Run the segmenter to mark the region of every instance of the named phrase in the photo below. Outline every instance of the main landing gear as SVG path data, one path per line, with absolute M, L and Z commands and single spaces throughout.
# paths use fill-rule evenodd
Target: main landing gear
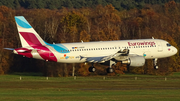
M 117 63 L 111 60 L 109 62 L 109 67 L 107 69 L 107 73 L 111 73 L 114 72 L 114 69 L 111 67 Z
M 109 66 L 106 71 L 108 72 L 106 73 L 110 73 L 114 72 L 114 68 L 113 70 L 112 65 L 115 65 L 117 63 L 115 62 L 110 60 L 109 62 Z M 96 69 L 95 68 L 93 65 L 93 62 L 91 67 L 89 67 L 89 72 L 95 72 Z
M 158 59 L 157 58 L 153 59 L 154 70 L 155 68 L 157 70 L 158 69 L 157 62 Z
M 93 65 L 93 62 L 91 67 L 89 67 L 89 72 L 95 72 L 96 69 L 95 68 Z

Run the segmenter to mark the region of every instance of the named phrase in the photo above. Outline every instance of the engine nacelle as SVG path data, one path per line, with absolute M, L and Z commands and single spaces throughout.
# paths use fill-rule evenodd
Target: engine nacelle
M 129 57 L 129 59 L 121 62 L 124 64 L 129 64 L 131 66 L 136 67 L 143 66 L 145 63 L 145 58 L 142 56 L 132 56 L 134 57 Z

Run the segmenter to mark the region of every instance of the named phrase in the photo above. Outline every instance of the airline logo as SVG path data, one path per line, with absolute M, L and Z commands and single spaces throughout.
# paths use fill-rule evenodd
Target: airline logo
M 138 46 L 149 45 L 153 46 L 157 44 L 154 42 L 147 42 L 143 41 L 145 42 L 128 42 L 128 45 L 131 46 Z

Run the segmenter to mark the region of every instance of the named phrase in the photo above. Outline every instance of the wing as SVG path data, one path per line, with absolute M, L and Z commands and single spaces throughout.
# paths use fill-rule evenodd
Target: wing
M 108 56 L 96 57 L 85 57 L 79 56 L 82 58 L 80 59 L 85 58 L 86 58 L 87 63 L 88 62 L 99 63 L 103 63 L 114 58 L 121 56 L 127 56 L 129 54 L 129 50 L 128 49 L 124 49 L 123 51 L 120 50 L 114 54 Z

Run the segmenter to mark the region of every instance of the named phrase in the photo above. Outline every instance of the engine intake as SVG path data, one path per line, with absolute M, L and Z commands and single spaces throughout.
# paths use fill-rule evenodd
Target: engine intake
M 145 58 L 142 56 L 132 56 L 134 57 L 129 57 L 129 59 L 121 62 L 124 64 L 129 64 L 131 66 L 136 67 L 143 66 L 145 63 Z

